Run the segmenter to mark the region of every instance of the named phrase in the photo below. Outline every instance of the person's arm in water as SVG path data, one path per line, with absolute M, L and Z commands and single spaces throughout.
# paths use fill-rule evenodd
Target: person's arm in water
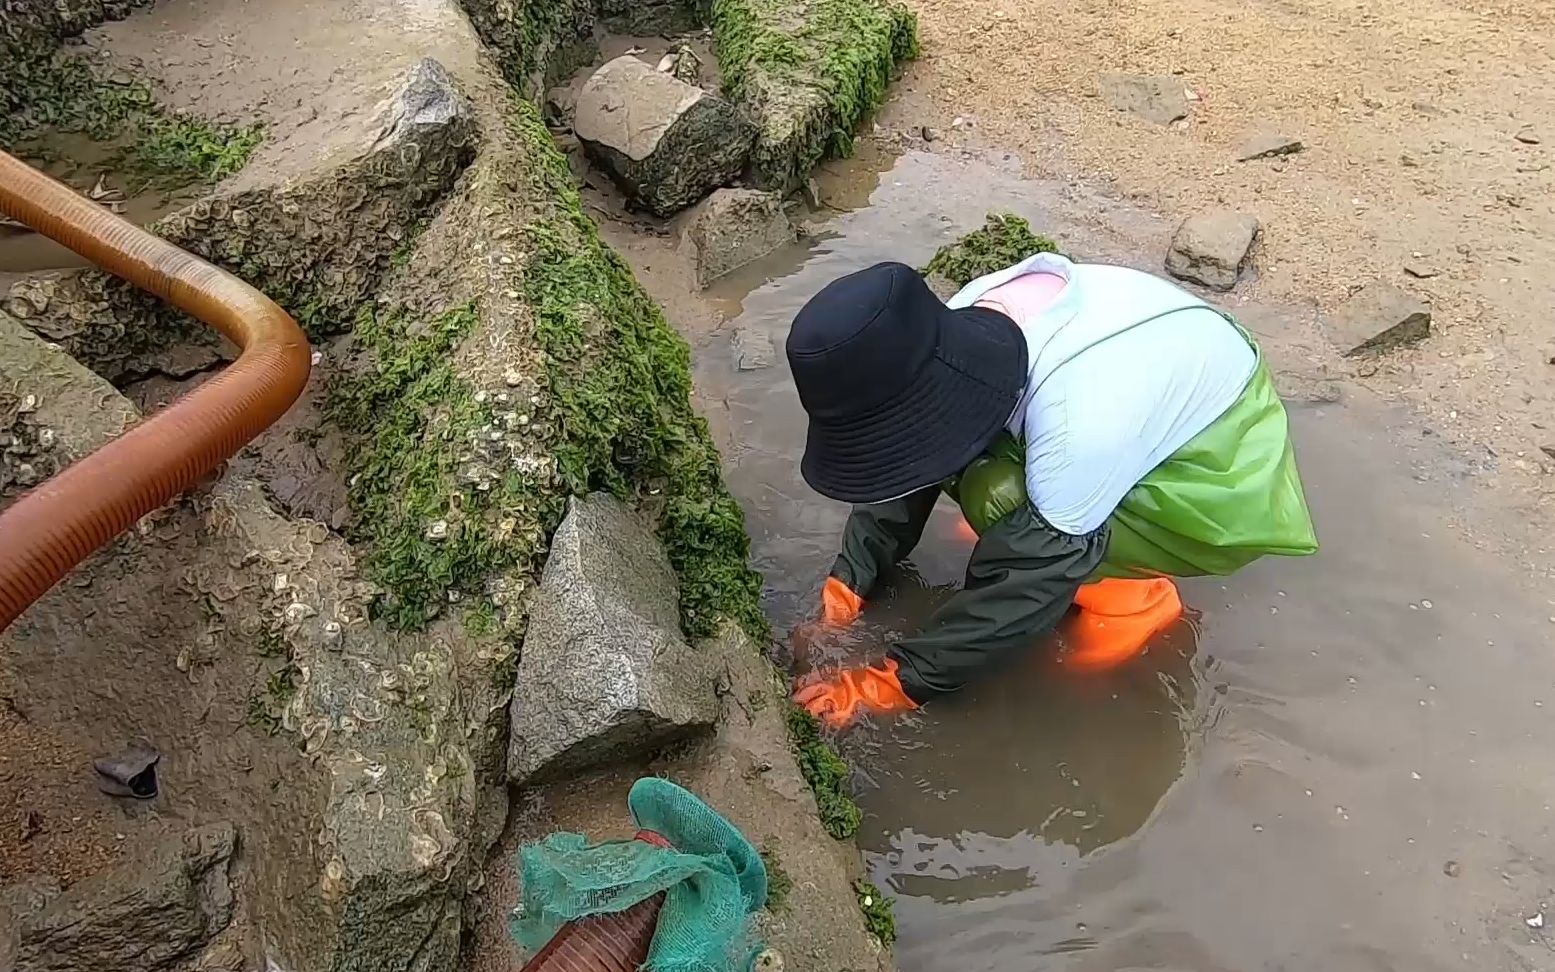
M 966 570 L 965 585 L 936 614 L 927 631 L 890 645 L 886 658 L 896 663 L 898 678 L 907 697 L 919 705 L 936 695 L 955 691 L 1013 654 L 1030 648 L 1035 640 L 1055 628 L 1073 602 L 1078 589 L 1102 561 L 1107 547 L 1107 526 L 1080 537 L 1063 533 L 1050 525 L 1026 502 L 988 527 L 976 543 Z
M 854 506 L 846 524 L 839 552 L 823 592 L 823 615 L 831 623 L 850 623 L 862 605 L 862 599 L 871 593 L 883 572 L 909 555 L 919 542 L 940 493 L 937 484 L 887 502 Z
M 1077 591 L 1103 559 L 1108 543 L 1107 526 L 1077 537 L 1053 528 L 1023 499 L 983 531 L 968 563 L 965 584 L 935 616 L 927 632 L 890 645 L 883 663 L 845 671 L 801 687 L 794 698 L 814 714 L 835 725 L 847 725 L 864 710 L 889 712 L 915 708 L 934 696 L 955 691 L 1054 628 L 1073 602 Z M 915 545 L 932 505 L 932 495 L 910 538 Z M 892 561 L 874 560 L 876 575 Z

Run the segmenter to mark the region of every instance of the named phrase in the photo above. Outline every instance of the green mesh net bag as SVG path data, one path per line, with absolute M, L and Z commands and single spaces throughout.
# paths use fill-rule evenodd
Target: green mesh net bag
M 695 795 L 665 779 L 639 779 L 629 792 L 628 803 L 636 827 L 662 835 L 672 846 L 666 849 L 638 839 L 591 845 L 583 835 L 563 831 L 520 849 L 517 860 L 522 886 L 521 906 L 511 926 L 512 935 L 527 952 L 534 955 L 567 922 L 584 917 L 623 911 L 663 891 L 666 895 L 645 967 L 652 972 L 744 972 L 759 949 L 750 917 L 767 902 L 767 874 L 758 852 L 741 832 Z

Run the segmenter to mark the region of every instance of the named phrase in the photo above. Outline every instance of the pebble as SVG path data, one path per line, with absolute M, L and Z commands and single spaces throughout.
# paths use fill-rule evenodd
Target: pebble
M 1404 265 L 1403 269 L 1406 274 L 1417 279 L 1427 279 L 1439 276 L 1441 272 L 1439 268 L 1428 264 L 1412 262 Z
M 1544 927 L 1545 919 L 1543 912 L 1539 912 L 1532 916 L 1525 919 L 1525 924 L 1532 929 L 1541 929 Z
M 1458 877 L 1461 872 L 1461 867 L 1458 861 L 1452 860 L 1447 860 L 1443 866 L 1443 872 L 1446 876 L 1454 878 Z
M 1541 144 L 1540 138 L 1530 130 L 1524 130 L 1519 132 L 1514 136 L 1517 141 L 1523 144 L 1530 145 L 1536 145 Z

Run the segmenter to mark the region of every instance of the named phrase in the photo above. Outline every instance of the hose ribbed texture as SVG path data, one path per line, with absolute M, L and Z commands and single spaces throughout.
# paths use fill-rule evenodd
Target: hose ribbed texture
M 236 277 L 135 226 L 7 154 L 0 151 L 0 211 L 74 251 L 96 265 L 157 296 L 221 332 L 242 350 L 237 360 L 217 376 L 17 499 L 0 517 L 0 631 L 90 554 L 196 483 L 280 418 L 301 394 L 310 372 L 310 350 L 303 332 L 278 305 Z
M 524 966 L 521 972 L 638 972 L 646 962 L 665 895 L 660 893 L 621 912 L 600 915 L 569 922 Z

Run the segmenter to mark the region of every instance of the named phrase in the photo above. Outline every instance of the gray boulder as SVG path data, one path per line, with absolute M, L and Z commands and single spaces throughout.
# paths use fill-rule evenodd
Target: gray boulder
M 607 62 L 584 84 L 577 102 L 573 127 L 584 148 L 634 202 L 660 217 L 671 215 L 735 178 L 743 170 L 756 136 L 753 126 L 724 99 L 681 81 L 630 55 Z
M 776 194 L 747 189 L 719 189 L 700 204 L 692 214 L 683 232 L 683 240 L 691 250 L 699 286 L 705 287 L 721 276 L 793 242 L 797 235 Z
M 712 728 L 720 709 L 710 663 L 684 641 L 679 628 L 679 594 L 676 579 L 661 544 L 641 519 L 617 499 L 597 494 L 574 501 L 553 538 L 523 643 L 511 707 L 512 730 L 507 773 L 514 784 L 531 783 L 642 755 L 673 741 Z
M 1114 109 L 1128 112 L 1153 123 L 1165 125 L 1186 117 L 1188 113 L 1188 103 L 1185 89 L 1181 79 L 1170 76 L 1137 75 L 1114 73 L 1103 76 L 1099 84 L 1100 96 Z
M 1419 342 L 1429 335 L 1432 321 L 1430 308 L 1413 294 L 1383 282 L 1374 282 L 1358 291 L 1336 309 L 1327 322 L 1330 334 L 1346 356 L 1368 351 L 1378 351 Z
M 1177 278 L 1196 282 L 1217 290 L 1228 291 L 1234 287 L 1260 227 L 1256 217 L 1228 210 L 1217 210 L 1187 218 L 1179 227 L 1171 243 L 1165 262 L 1166 270 Z
M 232 825 L 223 823 L 169 836 L 114 869 L 83 879 L 58 896 L 38 899 L 46 902 L 39 911 L 13 907 L 16 972 L 84 972 L 88 970 L 133 969 L 142 972 L 169 968 L 200 949 L 232 920 L 233 898 L 227 867 L 237 839 Z

